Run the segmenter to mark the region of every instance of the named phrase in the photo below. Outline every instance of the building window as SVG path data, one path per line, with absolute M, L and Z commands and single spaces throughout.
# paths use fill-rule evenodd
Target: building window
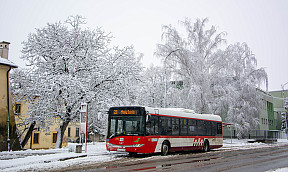
M 33 144 L 39 144 L 39 132 L 35 133 L 34 132 L 33 139 Z
M 53 133 L 52 143 L 56 143 L 57 139 L 57 132 Z
M 76 137 L 79 137 L 79 128 L 76 128 Z
M 261 118 L 261 121 L 263 125 L 263 118 Z
M 15 107 L 15 113 L 16 115 L 20 115 L 21 113 L 21 104 L 16 104 Z
M 72 128 L 68 127 L 68 137 L 71 137 L 71 129 Z

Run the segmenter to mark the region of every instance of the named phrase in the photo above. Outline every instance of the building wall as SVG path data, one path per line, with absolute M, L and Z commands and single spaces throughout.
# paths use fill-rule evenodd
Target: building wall
M 276 112 L 274 107 L 274 114 L 276 121 L 276 130 L 281 130 L 282 128 L 282 116 L 280 112 Z
M 261 97 L 260 107 L 259 122 L 259 127 L 254 129 L 259 130 L 269 130 L 270 127 L 274 128 L 269 124 L 272 124 L 271 121 L 275 121 L 273 111 L 273 97 L 265 92 L 261 90 L 258 90 L 258 92 Z M 272 111 L 272 115 L 271 113 Z M 270 123 L 269 122 L 270 120 Z
M 273 101 L 274 115 L 275 116 L 277 116 L 277 124 L 276 128 L 277 130 L 281 130 L 282 128 L 282 113 L 285 112 L 285 107 L 284 109 L 285 104 L 288 100 L 288 90 L 280 90 L 276 91 L 271 91 L 270 94 L 274 97 Z
M 48 127 L 42 128 L 38 124 L 37 122 L 34 130 L 31 137 L 28 141 L 26 145 L 25 144 L 24 149 L 42 149 L 55 148 L 57 133 L 58 130 L 60 125 L 60 121 L 55 118 L 51 121 L 52 125 Z M 16 123 L 19 130 L 23 132 L 23 134 L 21 137 L 21 141 L 23 140 L 27 132 L 28 131 L 24 129 L 29 127 L 29 125 L 22 125 L 23 123 L 23 119 L 28 118 L 30 117 L 27 114 L 29 103 L 24 101 L 17 103 L 18 108 L 20 104 L 20 113 L 16 115 Z M 71 122 L 66 129 L 64 133 L 62 145 L 64 147 L 68 145 L 68 141 L 75 141 L 80 137 L 76 135 L 76 128 L 79 128 L 79 123 L 75 122 Z M 68 136 L 68 130 L 70 130 L 69 137 Z M 54 143 L 53 140 L 53 136 L 54 138 Z
M 9 67 L 8 66 L 0 65 L 0 116 L 1 116 L 0 120 L 1 124 L 7 122 L 7 72 L 9 69 Z
M 65 132 L 65 135 L 67 135 L 67 138 L 68 142 L 76 142 L 76 141 L 80 136 L 80 124 L 78 123 L 70 123 L 67 128 Z
M 276 130 L 277 122 L 277 118 L 275 118 L 274 113 L 273 102 L 271 102 L 267 101 L 267 105 L 268 119 L 269 130 Z
M 280 90 L 278 91 L 273 91 L 269 92 L 274 98 L 273 102 L 274 106 L 274 108 L 275 110 L 280 112 L 284 112 L 285 110 L 284 108 L 285 100 L 288 100 L 288 90 Z
M 15 121 L 14 114 L 12 108 L 12 104 L 9 85 L 8 90 L 9 92 L 7 96 L 7 82 L 9 78 L 7 78 L 7 72 L 8 72 L 10 68 L 8 65 L 4 65 L 0 64 L 0 151 L 7 151 L 8 149 L 8 144 L 7 140 L 8 136 L 8 128 L 7 124 L 8 114 L 8 107 L 9 109 L 9 132 L 10 146 L 10 150 L 16 150 L 20 149 L 19 141 L 18 141 L 17 137 Z M 9 97 L 9 108 L 8 105 L 8 95 Z

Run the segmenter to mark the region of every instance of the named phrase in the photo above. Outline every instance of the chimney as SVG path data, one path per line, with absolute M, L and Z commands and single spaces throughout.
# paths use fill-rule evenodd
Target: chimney
M 9 45 L 10 43 L 5 41 L 1 41 L 3 42 L 0 42 L 0 57 L 5 58 L 3 59 L 8 59 Z

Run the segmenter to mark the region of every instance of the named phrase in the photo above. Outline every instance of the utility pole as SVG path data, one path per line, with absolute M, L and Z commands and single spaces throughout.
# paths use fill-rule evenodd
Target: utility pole
M 80 140 L 83 145 L 82 140 L 82 134 L 85 134 L 85 151 L 87 154 L 87 145 L 88 129 L 88 103 L 83 103 L 81 104 L 80 117 L 80 125 L 81 129 L 79 142 L 80 144 Z

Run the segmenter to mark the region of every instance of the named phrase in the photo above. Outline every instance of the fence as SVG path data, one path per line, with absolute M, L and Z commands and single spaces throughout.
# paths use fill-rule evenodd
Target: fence
M 251 130 L 250 132 L 245 134 L 244 137 L 246 139 L 287 139 L 287 135 L 284 131 L 278 130 Z M 223 137 L 226 138 L 237 138 L 237 131 L 233 129 L 225 128 L 223 128 Z

